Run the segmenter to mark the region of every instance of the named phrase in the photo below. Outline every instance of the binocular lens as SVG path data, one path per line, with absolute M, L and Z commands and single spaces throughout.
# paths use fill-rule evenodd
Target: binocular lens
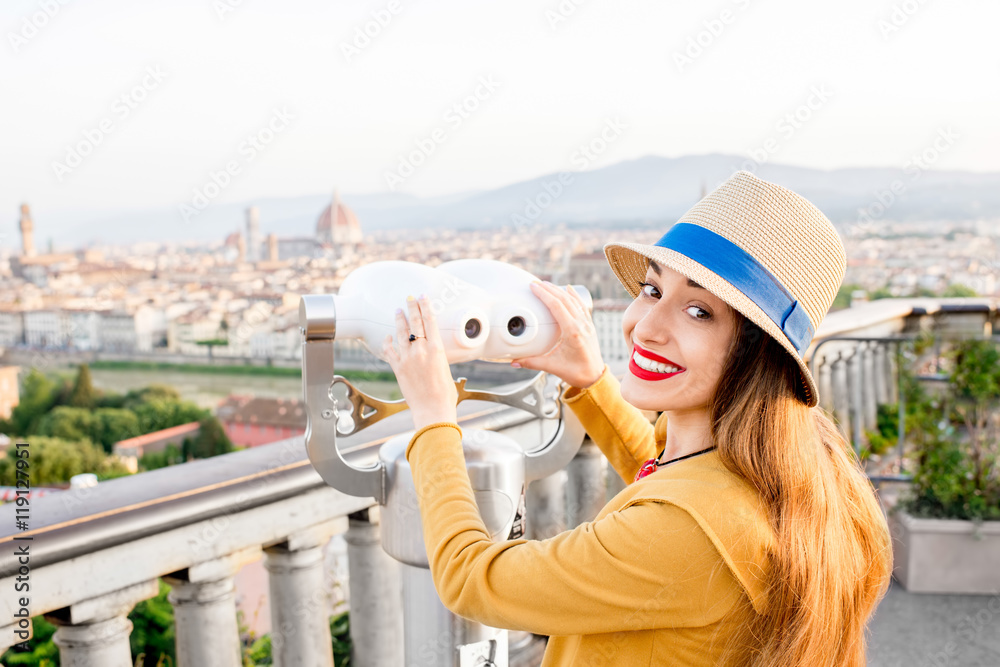
M 526 324 L 523 318 L 519 316 L 516 316 L 509 319 L 507 326 L 508 332 L 513 336 L 520 336 L 526 331 Z
M 482 329 L 482 325 L 478 319 L 472 318 L 465 323 L 465 333 L 468 338 L 472 339 L 477 337 L 480 333 Z

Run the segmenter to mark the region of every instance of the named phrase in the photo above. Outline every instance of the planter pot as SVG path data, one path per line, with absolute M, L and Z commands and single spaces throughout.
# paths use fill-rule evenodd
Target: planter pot
M 916 518 L 900 510 L 890 513 L 888 521 L 893 543 L 894 577 L 907 591 L 929 593 L 983 594 L 992 595 L 1000 594 L 1000 522 L 992 521 L 977 525 L 970 521 Z

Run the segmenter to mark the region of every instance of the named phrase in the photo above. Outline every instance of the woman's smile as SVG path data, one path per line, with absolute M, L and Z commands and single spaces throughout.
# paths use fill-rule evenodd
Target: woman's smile
M 630 372 L 637 377 L 644 380 L 657 381 L 667 379 L 678 375 L 686 370 L 678 364 L 634 344 L 629 366 Z

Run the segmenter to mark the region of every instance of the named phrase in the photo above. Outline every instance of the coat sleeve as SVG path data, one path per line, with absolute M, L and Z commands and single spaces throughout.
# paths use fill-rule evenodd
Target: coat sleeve
M 544 541 L 513 540 L 493 542 L 481 518 L 465 466 L 459 425 L 444 422 L 424 427 L 413 436 L 406 451 L 418 496 L 426 549 L 435 586 L 444 605 L 458 615 L 494 627 L 558 636 L 636 631 L 650 628 L 703 626 L 719 619 L 737 603 L 741 594 L 739 585 L 707 534 L 686 510 L 665 502 L 642 501 Z
M 643 412 L 622 399 L 619 380 L 611 372 L 606 364 L 601 376 L 591 386 L 584 388 L 569 387 L 563 394 L 563 399 L 580 420 L 586 431 L 624 481 L 630 484 L 644 461 L 657 456 L 657 437 L 665 433 L 665 417 L 661 417 L 655 427 Z

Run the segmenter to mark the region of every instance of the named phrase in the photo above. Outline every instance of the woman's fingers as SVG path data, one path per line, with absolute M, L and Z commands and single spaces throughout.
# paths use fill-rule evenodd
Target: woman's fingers
M 399 355 L 393 347 L 392 342 L 393 338 L 391 334 L 387 334 L 383 340 L 383 353 L 391 368 L 395 371 L 395 365 L 399 358 Z
M 537 288 L 535 293 L 549 309 L 551 313 L 559 325 L 563 333 L 567 333 L 572 330 L 570 326 L 574 318 L 571 312 L 559 297 L 553 293 L 558 289 L 553 286 L 542 283 L 533 283 Z
M 423 321 L 425 334 L 430 342 L 440 349 L 443 349 L 443 344 L 437 322 L 436 315 L 433 311 L 432 305 L 427 295 L 421 295 L 418 304 Z
M 570 297 L 570 300 L 576 304 L 579 308 L 581 313 L 589 317 L 589 314 L 586 306 L 581 296 L 570 284 L 565 290 L 559 290 L 562 292 L 567 292 Z
M 396 332 L 396 340 L 401 356 L 409 344 L 408 338 L 409 334 L 408 324 L 401 308 L 397 308 L 395 316 Z
M 413 296 L 407 296 L 407 302 L 409 329 L 410 333 L 418 337 L 426 337 L 424 322 L 420 310 L 419 306 L 416 300 Z

